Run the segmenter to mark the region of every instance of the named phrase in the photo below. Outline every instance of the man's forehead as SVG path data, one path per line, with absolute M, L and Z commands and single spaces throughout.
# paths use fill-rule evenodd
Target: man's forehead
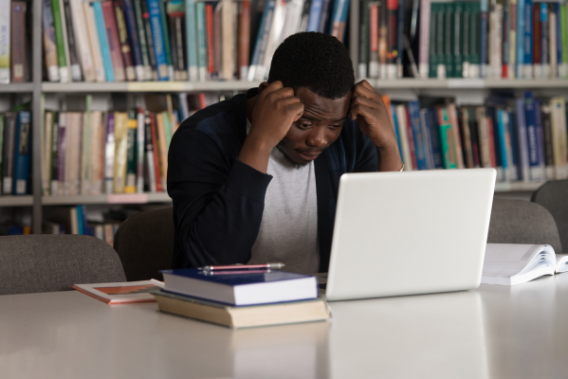
M 304 113 L 306 116 L 313 115 L 315 119 L 318 116 L 336 120 L 338 120 L 346 117 L 348 112 L 351 98 L 351 91 L 341 98 L 331 99 L 318 95 L 307 88 L 301 87 L 296 90 L 296 95 L 305 106 Z

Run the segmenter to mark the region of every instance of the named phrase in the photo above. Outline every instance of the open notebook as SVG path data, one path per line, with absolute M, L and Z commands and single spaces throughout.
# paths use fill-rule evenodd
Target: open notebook
M 568 271 L 568 255 L 562 254 L 555 254 L 554 249 L 549 245 L 511 244 L 502 244 L 488 243 L 484 262 L 481 282 L 487 284 L 492 284 L 513 285 L 526 282 L 545 275 L 551 275 Z

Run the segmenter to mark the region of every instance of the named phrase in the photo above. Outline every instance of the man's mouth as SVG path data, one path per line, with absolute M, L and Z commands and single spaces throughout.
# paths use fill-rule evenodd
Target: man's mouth
M 313 151 L 297 150 L 297 152 L 303 160 L 309 161 L 314 160 L 321 154 L 321 151 Z

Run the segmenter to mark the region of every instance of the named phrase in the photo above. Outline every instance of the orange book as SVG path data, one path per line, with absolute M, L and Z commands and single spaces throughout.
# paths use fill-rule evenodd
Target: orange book
M 239 13 L 238 38 L 238 55 L 239 75 L 239 79 L 246 80 L 247 72 L 248 72 L 250 48 L 250 0 L 245 0 L 240 2 Z
M 207 67 L 207 71 L 210 75 L 215 73 L 214 56 L 214 46 L 213 40 L 214 36 L 213 31 L 213 4 L 205 4 L 205 21 L 206 25 L 207 47 L 207 60 L 208 64 Z
M 164 283 L 154 279 L 153 280 L 126 282 L 105 283 L 85 284 L 74 284 L 72 288 L 87 295 L 111 305 L 116 304 L 147 302 L 152 302 L 156 301 L 150 292 L 163 287 Z
M 160 164 L 161 170 L 162 188 L 167 189 L 166 184 L 168 164 L 167 157 L 168 159 L 168 148 L 166 142 L 166 134 L 164 121 L 163 114 L 157 112 L 156 117 L 156 123 L 158 136 L 158 140 L 160 153 Z

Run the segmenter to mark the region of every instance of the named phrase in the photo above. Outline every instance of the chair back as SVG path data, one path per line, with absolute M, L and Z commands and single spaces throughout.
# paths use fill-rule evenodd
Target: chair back
M 553 181 L 549 181 L 542 185 L 538 190 L 534 192 L 531 201 L 535 203 L 539 204 L 548 210 L 554 219 L 560 235 L 560 239 L 563 246 L 568 248 L 568 180 L 555 180 Z
M 117 254 L 109 244 L 97 238 L 81 235 L 25 235 L 21 236 L 0 236 L 0 295 L 71 290 L 71 285 L 78 284 L 113 282 L 122 282 L 126 280 L 122 266 Z
M 172 268 L 172 264 L 174 245 L 174 235 L 173 206 L 160 209 L 141 212 L 130 217 L 119 227 L 114 239 L 114 247 L 120 258 L 128 281 L 155 279 L 163 280 L 159 271 Z
M 530 244 L 548 244 L 552 246 L 556 253 L 562 253 L 562 246 L 555 221 L 551 214 L 543 207 L 538 204 L 522 200 L 515 200 L 499 198 L 494 198 L 490 222 L 488 238 L 488 243 L 507 243 Z

